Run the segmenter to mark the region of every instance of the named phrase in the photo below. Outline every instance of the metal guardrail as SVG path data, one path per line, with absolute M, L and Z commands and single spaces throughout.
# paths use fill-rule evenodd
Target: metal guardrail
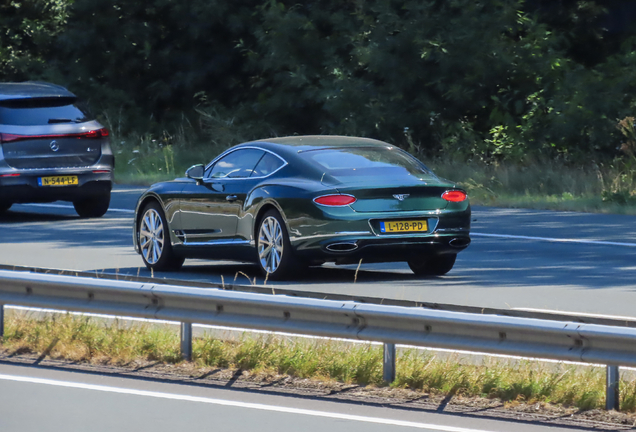
M 395 344 L 474 351 L 489 354 L 500 354 L 608 365 L 607 374 L 608 380 L 606 406 L 610 409 L 618 409 L 618 366 L 636 366 L 636 329 L 624 327 L 426 309 L 419 307 L 409 307 L 306 298 L 158 284 L 0 270 L 0 305 L 17 305 L 174 321 L 181 322 L 181 347 L 184 358 L 191 359 L 192 323 L 217 325 L 349 339 L 383 342 L 385 349 L 384 379 L 390 382 L 395 378 Z
M 26 272 L 40 274 L 61 275 L 99 279 L 134 282 L 157 285 L 175 285 L 184 287 L 205 288 L 213 288 L 231 291 L 250 293 L 285 295 L 300 298 L 309 298 L 340 301 L 352 301 L 360 303 L 423 308 L 434 310 L 472 313 L 486 315 L 495 315 L 581 323 L 636 328 L 636 317 L 631 319 L 627 318 L 577 315 L 567 313 L 531 311 L 527 310 L 505 309 L 416 301 L 333 293 L 315 292 L 305 290 L 293 289 L 293 285 L 269 285 L 241 284 L 234 281 L 222 284 L 218 283 L 179 279 L 155 278 L 100 271 L 80 271 L 7 265 L 0 264 L 0 270 Z

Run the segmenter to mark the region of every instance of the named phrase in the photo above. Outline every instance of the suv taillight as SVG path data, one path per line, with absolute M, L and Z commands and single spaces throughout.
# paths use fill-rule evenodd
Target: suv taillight
M 34 135 L 25 135 L 4 133 L 0 133 L 0 143 L 6 143 L 32 139 L 53 139 L 66 138 L 89 139 L 96 139 L 110 136 L 107 128 L 102 128 L 100 129 L 80 133 L 58 134 Z

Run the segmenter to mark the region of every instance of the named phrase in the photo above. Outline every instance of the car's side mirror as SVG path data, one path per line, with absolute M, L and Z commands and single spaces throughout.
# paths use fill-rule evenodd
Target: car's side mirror
M 204 171 L 204 165 L 201 164 L 197 164 L 192 166 L 186 170 L 185 174 L 187 178 L 193 179 L 197 181 L 198 182 L 202 180 L 203 179 Z

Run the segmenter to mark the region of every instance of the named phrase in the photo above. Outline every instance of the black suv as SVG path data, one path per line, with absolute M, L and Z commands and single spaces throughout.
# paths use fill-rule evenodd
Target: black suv
M 86 110 L 78 106 L 76 96 L 63 87 L 48 83 L 34 82 L 0 83 L 0 213 L 6 211 L 15 203 L 51 202 L 56 200 L 71 201 L 80 217 L 101 217 L 108 209 L 113 179 L 114 160 L 108 137 L 108 130 L 88 115 Z

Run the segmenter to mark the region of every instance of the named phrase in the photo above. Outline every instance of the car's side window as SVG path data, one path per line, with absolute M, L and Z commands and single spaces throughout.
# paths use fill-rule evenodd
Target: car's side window
M 206 170 L 206 177 L 215 179 L 228 178 L 245 178 L 250 177 L 254 168 L 265 152 L 257 149 L 239 149 L 228 154 L 219 160 L 211 167 Z
M 285 163 L 279 158 L 269 153 L 265 153 L 254 169 L 251 177 L 263 177 L 275 171 Z

